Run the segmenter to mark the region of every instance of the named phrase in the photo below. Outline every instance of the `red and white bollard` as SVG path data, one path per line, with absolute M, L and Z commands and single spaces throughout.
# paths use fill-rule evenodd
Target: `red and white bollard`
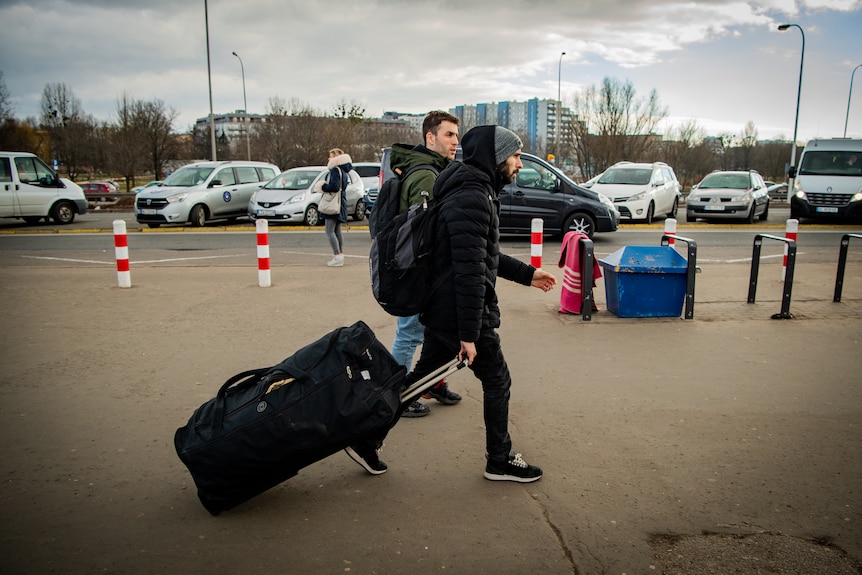
M 667 218 L 665 221 L 665 227 L 664 234 L 668 236 L 672 236 L 676 235 L 676 228 L 677 220 L 673 218 Z M 675 245 L 675 240 L 671 237 L 668 240 L 668 245 L 672 247 Z
M 268 234 L 268 222 L 264 219 L 257 219 L 256 224 L 257 247 L 258 265 L 259 287 L 271 287 L 270 256 Z
M 531 265 L 538 269 L 542 267 L 543 232 L 543 220 L 540 218 L 533 218 L 531 222 Z
M 790 219 L 786 221 L 786 229 L 785 238 L 795 241 L 796 243 L 799 223 L 797 219 Z M 788 256 L 788 244 L 784 243 L 784 253 L 781 278 L 783 282 L 785 280 Z
M 127 235 L 126 224 L 124 220 L 115 220 L 113 223 L 114 243 L 118 282 L 118 287 L 123 288 L 131 288 L 130 269 Z

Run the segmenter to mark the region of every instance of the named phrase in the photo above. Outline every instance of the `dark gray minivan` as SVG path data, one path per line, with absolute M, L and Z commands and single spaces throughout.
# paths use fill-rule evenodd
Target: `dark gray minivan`
M 504 187 L 499 196 L 501 202 L 500 231 L 506 234 L 531 234 L 533 218 L 543 219 L 543 231 L 545 235 L 563 235 L 569 231 L 581 232 L 592 238 L 595 232 L 612 232 L 617 230 L 621 216 L 610 200 L 603 195 L 578 185 L 549 163 L 531 154 L 522 153 L 521 158 L 523 165 L 515 181 Z M 384 180 L 394 176 L 389 164 L 390 148 L 384 148 L 381 162 Z M 460 160 L 462 151 L 459 147 L 456 161 Z

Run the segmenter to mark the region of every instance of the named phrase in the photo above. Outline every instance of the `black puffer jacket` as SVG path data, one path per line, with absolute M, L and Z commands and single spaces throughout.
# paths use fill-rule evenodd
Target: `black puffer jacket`
M 495 288 L 497 276 L 529 286 L 536 268 L 499 252 L 499 204 L 498 193 L 503 184 L 494 159 L 494 126 L 481 126 L 469 130 L 462 140 L 463 162 L 452 162 L 439 176 L 434 187 L 434 199 L 443 203 L 440 208 L 435 249 L 435 277 L 444 273 L 451 268 L 451 273 L 432 296 L 427 309 L 421 316 L 422 322 L 429 327 L 445 331 L 457 331 L 459 341 L 476 342 L 483 328 L 495 328 L 500 326 L 500 313 Z

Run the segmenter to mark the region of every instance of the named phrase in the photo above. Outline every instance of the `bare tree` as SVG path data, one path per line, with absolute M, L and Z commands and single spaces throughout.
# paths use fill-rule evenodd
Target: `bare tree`
M 745 170 L 753 169 L 752 166 L 754 159 L 758 133 L 754 123 L 750 120 L 745 126 L 738 139 L 739 147 L 738 145 L 737 163 L 739 168 Z
M 670 130 L 663 145 L 663 158 L 674 170 L 681 185 L 684 190 L 699 182 L 703 177 L 717 166 L 716 159 L 710 148 L 704 142 L 705 132 L 694 119 L 690 119 L 679 126 Z
M 767 179 L 775 181 L 782 181 L 785 177 L 785 170 L 792 144 L 786 141 L 768 141 L 758 144 L 756 152 L 756 164 L 760 173 Z
M 661 106 L 655 89 L 645 98 L 639 96 L 629 80 L 624 83 L 612 78 L 605 77 L 600 87 L 592 86 L 575 96 L 573 107 L 574 116 L 571 127 L 575 140 L 575 149 L 581 174 L 587 178 L 594 176 L 619 160 L 641 161 L 654 161 L 660 149 L 660 138 L 655 135 L 656 128 L 667 115 L 666 109 Z
M 145 155 L 156 179 L 161 179 L 166 161 L 175 158 L 178 150 L 176 140 L 172 135 L 173 122 L 179 114 L 173 109 L 167 107 L 161 100 L 156 99 L 148 102 L 138 102 L 135 111 L 135 121 L 143 143 Z
M 8 119 L 12 119 L 14 110 L 6 83 L 4 78 L 4 74 L 2 70 L 0 70 L 0 121 L 4 121 Z
M 127 188 L 134 185 L 136 174 L 142 169 L 144 149 L 136 117 L 137 111 L 137 103 L 125 92 L 116 102 L 116 110 L 117 118 L 111 134 L 112 164 L 113 168 L 126 178 Z
M 41 119 L 43 127 L 48 133 L 53 155 L 60 163 L 64 165 L 70 178 L 75 179 L 84 162 L 83 151 L 77 143 L 87 137 L 87 132 L 95 128 L 95 120 L 84 113 L 80 102 L 69 87 L 62 83 L 46 84 L 43 91 L 41 103 Z

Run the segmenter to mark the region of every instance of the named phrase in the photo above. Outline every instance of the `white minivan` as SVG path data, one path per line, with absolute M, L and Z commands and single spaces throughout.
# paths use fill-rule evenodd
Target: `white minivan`
M 247 215 L 246 208 L 253 194 L 280 172 L 279 168 L 273 164 L 253 161 L 212 161 L 195 163 L 184 166 L 169 176 L 161 185 L 143 189 L 136 195 L 134 211 L 137 222 L 145 224 L 152 228 L 157 228 L 164 224 L 182 224 L 188 222 L 194 227 L 203 227 L 209 220 L 232 219 Z
M 831 138 L 811 140 L 807 143 L 802 153 L 796 174 L 790 200 L 791 219 L 807 218 L 836 217 L 862 219 L 862 139 Z
M 1 151 L 0 156 L 0 217 L 21 219 L 30 224 L 34 224 L 45 218 L 49 218 L 58 224 L 67 224 L 73 222 L 77 214 L 85 214 L 87 210 L 87 200 L 81 187 L 67 179 L 61 178 L 33 153 Z

